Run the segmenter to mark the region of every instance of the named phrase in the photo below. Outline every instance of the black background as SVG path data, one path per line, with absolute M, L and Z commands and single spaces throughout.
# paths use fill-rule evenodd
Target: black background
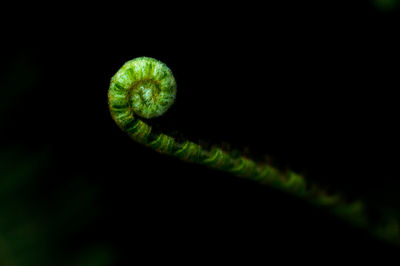
M 399 48 L 396 38 L 397 12 L 379 12 L 366 1 L 346 3 L 326 2 L 293 3 L 286 1 L 262 6 L 231 4 L 219 7 L 210 4 L 146 6 L 109 5 L 104 12 L 97 7 L 63 8 L 41 13 L 19 13 L 18 25 L 8 28 L 2 55 L 5 63 L 2 76 L 7 82 L 6 90 L 25 86 L 24 80 L 31 79 L 23 93 L 12 94 L 2 118 L 1 145 L 5 150 L 17 147 L 22 156 L 36 157 L 44 149 L 49 155 L 45 166 L 23 190 L 31 206 L 56 234 L 47 240 L 56 252 L 51 255 L 60 261 L 90 246 L 101 244 L 112 250 L 116 265 L 130 265 L 140 260 L 208 260 L 216 254 L 220 258 L 258 258 L 267 262 L 272 254 L 294 254 L 304 259 L 321 253 L 331 258 L 342 254 L 371 255 L 366 251 L 397 252 L 393 248 L 303 202 L 269 188 L 222 173 L 160 155 L 130 140 L 116 125 L 108 113 L 107 92 L 110 78 L 126 61 L 139 56 L 153 57 L 167 64 L 173 72 L 178 84 L 177 101 L 166 114 L 152 122 L 167 132 L 212 145 L 222 145 L 227 149 L 237 149 L 260 160 L 267 159 L 282 170 L 293 169 L 331 191 L 343 192 L 349 199 L 362 198 L 373 204 L 399 208 L 397 163 L 398 157 L 397 101 Z M 78 200 L 70 208 L 72 215 L 57 227 L 54 215 L 77 194 L 84 196 L 96 190 L 94 199 L 88 203 Z

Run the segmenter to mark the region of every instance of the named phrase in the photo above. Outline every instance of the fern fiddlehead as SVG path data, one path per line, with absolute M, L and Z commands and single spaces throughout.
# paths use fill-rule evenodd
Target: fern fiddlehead
M 224 171 L 268 185 L 299 197 L 315 205 L 325 207 L 333 213 L 357 226 L 365 228 L 374 235 L 399 244 L 398 219 L 391 218 L 377 225 L 370 222 L 365 211 L 365 204 L 361 201 L 347 202 L 340 194 L 328 194 L 322 189 L 314 185 L 307 184 L 304 177 L 294 172 L 283 173 L 269 164 L 256 162 L 252 159 L 234 154 L 230 154 L 219 148 L 207 149 L 191 141 L 187 140 L 180 142 L 173 137 L 166 134 L 153 131 L 151 126 L 141 118 L 146 119 L 159 116 L 166 112 L 175 100 L 176 90 L 176 83 L 171 70 L 163 63 L 155 59 L 146 57 L 139 57 L 125 63 L 112 78 L 108 93 L 109 108 L 112 116 L 118 126 L 134 140 L 161 153 L 174 156 L 186 161 L 204 165 L 216 169 Z

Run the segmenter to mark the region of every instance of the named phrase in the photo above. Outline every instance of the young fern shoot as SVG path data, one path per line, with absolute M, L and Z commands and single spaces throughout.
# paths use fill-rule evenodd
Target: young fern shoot
M 177 90 L 177 85 L 171 70 L 163 63 L 155 59 L 147 57 L 139 57 L 125 63 L 112 78 L 108 93 L 109 108 L 112 116 L 118 126 L 134 140 L 161 153 L 177 157 L 185 161 L 204 165 L 211 168 L 231 173 L 237 176 L 254 180 L 260 183 L 268 185 L 299 197 L 314 205 L 325 207 L 333 213 L 357 226 L 365 228 L 372 234 L 395 243 L 399 243 L 398 219 L 390 219 L 379 224 L 371 223 L 365 211 L 365 205 L 362 201 L 348 202 L 338 194 L 331 195 L 314 185 L 307 184 L 303 176 L 293 172 L 283 173 L 267 163 L 259 163 L 249 158 L 230 154 L 219 148 L 208 150 L 193 142 L 188 140 L 181 142 L 169 135 L 153 131 L 151 126 L 143 120 L 160 116 L 165 113 L 174 102 Z

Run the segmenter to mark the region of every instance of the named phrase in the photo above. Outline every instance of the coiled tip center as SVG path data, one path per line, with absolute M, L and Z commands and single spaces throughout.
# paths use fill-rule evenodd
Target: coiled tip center
M 176 83 L 171 70 L 163 63 L 155 59 L 146 57 L 140 57 L 126 62 L 116 74 L 112 77 L 110 86 L 109 97 L 111 106 L 116 106 L 119 108 L 131 108 L 134 115 L 144 118 L 151 118 L 159 116 L 165 113 L 174 102 L 176 93 Z

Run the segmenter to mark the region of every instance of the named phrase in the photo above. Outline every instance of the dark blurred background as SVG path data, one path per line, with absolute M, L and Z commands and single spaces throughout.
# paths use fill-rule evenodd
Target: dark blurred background
M 177 101 L 164 116 L 151 122 L 168 133 L 210 146 L 221 145 L 228 150 L 236 150 L 262 161 L 267 160 L 283 171 L 290 169 L 305 175 L 309 181 L 320 185 L 329 191 L 341 193 L 349 199 L 362 199 L 375 209 L 386 209 L 396 214 L 400 208 L 398 165 L 398 99 L 395 95 L 399 85 L 398 0 L 372 1 L 277 1 L 268 4 L 228 3 L 217 6 L 213 3 L 129 5 L 106 4 L 87 7 L 57 6 L 2 10 L 13 19 L 3 16 L 0 87 L 0 265 L 84 265 L 88 266 L 129 265 L 141 262 L 207 262 L 246 259 L 269 261 L 275 256 L 284 260 L 290 257 L 309 262 L 321 254 L 330 259 L 344 255 L 369 257 L 375 254 L 395 254 L 398 249 L 371 236 L 300 200 L 256 183 L 158 154 L 134 142 L 121 131 L 110 117 L 107 104 L 107 93 L 110 77 L 127 61 L 139 56 L 148 56 L 161 60 L 171 68 L 178 83 Z

